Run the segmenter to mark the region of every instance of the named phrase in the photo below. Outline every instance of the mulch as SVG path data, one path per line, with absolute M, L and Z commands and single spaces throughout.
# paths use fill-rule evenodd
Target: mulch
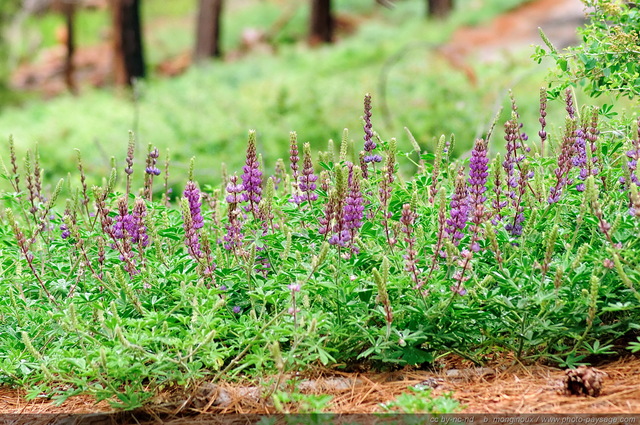
M 441 371 L 433 372 L 407 369 L 384 373 L 339 373 L 328 370 L 315 371 L 315 375 L 297 379 L 297 391 L 309 394 L 329 394 L 334 397 L 326 409 L 335 414 L 365 414 L 385 412 L 380 403 L 386 403 L 409 391 L 409 387 L 419 385 L 431 387 L 433 397 L 449 393 L 463 406 L 462 413 L 500 414 L 513 413 L 559 414 L 574 413 L 621 414 L 640 413 L 640 358 L 630 356 L 597 367 L 606 374 L 599 397 L 570 395 L 564 390 L 565 370 L 545 365 L 523 365 L 510 361 L 484 367 L 465 367 L 464 362 L 453 360 L 443 364 Z M 278 413 L 269 397 L 265 397 L 270 391 L 269 382 L 274 382 L 274 377 L 269 377 L 260 382 L 222 382 L 217 384 L 203 383 L 197 391 L 187 393 L 178 387 L 157 395 L 155 402 L 138 412 L 151 419 L 160 418 L 168 419 L 189 415 L 192 422 L 195 418 L 191 415 L 200 414 L 203 419 L 212 414 L 269 414 Z M 43 396 L 26 402 L 24 390 L 0 388 L 0 414 L 78 414 L 114 412 L 106 401 L 97 402 L 89 396 L 73 396 L 60 406 Z M 296 413 L 295 406 L 289 406 L 292 413 Z

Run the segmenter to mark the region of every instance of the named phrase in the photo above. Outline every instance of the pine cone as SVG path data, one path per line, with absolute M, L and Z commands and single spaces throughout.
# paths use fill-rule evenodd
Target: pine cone
M 570 369 L 565 371 L 566 375 L 564 382 L 565 389 L 569 394 L 576 395 L 586 395 L 595 397 L 599 396 L 602 388 L 604 378 L 608 376 L 606 373 L 595 368 L 585 366 L 581 366 L 576 369 Z

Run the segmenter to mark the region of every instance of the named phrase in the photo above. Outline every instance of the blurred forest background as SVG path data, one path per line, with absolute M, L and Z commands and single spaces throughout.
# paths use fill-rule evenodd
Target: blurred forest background
M 498 17 L 529 7 L 531 14 L 549 13 L 549 6 L 568 2 L 551 0 L 137 0 L 1 0 L 0 13 L 0 133 L 5 140 L 12 134 L 20 157 L 37 143 L 42 165 L 50 177 L 63 175 L 76 167 L 75 147 L 80 149 L 93 183 L 108 175 L 112 156 L 121 164 L 125 156 L 129 129 L 136 134 L 138 158 L 142 159 L 149 143 L 171 155 L 173 184 L 183 185 L 190 157 L 197 156 L 195 177 L 203 183 L 219 183 L 224 163 L 231 174 L 241 168 L 248 129 L 257 129 L 259 149 L 270 175 L 278 158 L 288 158 L 289 131 L 297 131 L 300 142 L 310 141 L 316 152 L 338 147 L 346 126 L 356 154 L 362 146 L 362 100 L 365 93 L 372 93 L 374 130 L 385 140 L 396 136 L 401 150 L 412 150 L 405 128 L 409 129 L 424 149 L 431 150 L 440 134 L 456 134 L 455 154 L 461 155 L 470 148 L 475 138 L 485 135 L 500 107 L 510 105 L 508 90 L 513 90 L 524 122 L 537 122 L 538 88 L 545 84 L 545 67 L 532 62 L 532 35 L 515 40 L 512 26 L 522 25 L 522 21 L 494 21 Z M 581 14 L 551 22 L 568 33 L 558 40 L 559 48 L 574 36 Z M 475 28 L 487 27 L 493 19 L 494 30 L 471 37 Z M 509 41 L 520 41 L 516 48 L 505 48 Z M 508 107 L 499 122 L 507 119 Z M 580 0 L 572 0 L 573 10 Z

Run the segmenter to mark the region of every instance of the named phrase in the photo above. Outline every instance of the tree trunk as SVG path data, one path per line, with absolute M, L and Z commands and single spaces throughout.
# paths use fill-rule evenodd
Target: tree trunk
M 62 12 L 64 16 L 66 25 L 66 50 L 65 67 L 64 71 L 65 75 L 65 82 L 68 90 L 75 95 L 76 91 L 76 87 L 74 79 L 74 64 L 75 42 L 74 26 L 75 6 L 73 2 L 68 0 L 63 2 L 62 7 Z
M 442 19 L 447 17 L 453 9 L 453 0 L 427 0 L 428 16 L 433 18 Z
M 334 21 L 331 11 L 332 12 L 331 0 L 311 0 L 311 6 L 310 29 L 309 40 L 310 44 L 325 43 L 333 43 Z
M 199 0 L 199 11 L 197 19 L 197 24 L 196 43 L 194 59 L 197 61 L 213 57 L 221 57 L 220 41 L 221 23 L 221 17 L 223 5 L 223 0 Z
M 115 81 L 118 85 L 132 85 L 134 78 L 143 78 L 145 75 L 145 68 L 142 43 L 142 33 L 140 17 L 140 0 L 111 0 L 113 19 L 114 66 Z

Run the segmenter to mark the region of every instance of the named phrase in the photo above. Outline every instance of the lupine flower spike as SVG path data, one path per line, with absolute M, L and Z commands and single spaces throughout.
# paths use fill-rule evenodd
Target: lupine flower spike
M 373 153 L 377 146 L 373 140 L 374 134 L 372 130 L 371 115 L 371 95 L 366 93 L 364 100 L 364 114 L 363 118 L 364 122 L 364 152 L 365 150 L 364 162 L 368 164 L 372 162 L 374 163 L 382 161 L 382 156 Z
M 249 202 L 244 208 L 247 212 L 251 211 L 256 218 L 258 214 L 258 206 L 261 200 L 262 188 L 262 174 L 256 150 L 256 133 L 253 129 L 249 134 L 245 165 L 243 167 L 243 173 L 242 178 L 245 196 L 245 200 Z

